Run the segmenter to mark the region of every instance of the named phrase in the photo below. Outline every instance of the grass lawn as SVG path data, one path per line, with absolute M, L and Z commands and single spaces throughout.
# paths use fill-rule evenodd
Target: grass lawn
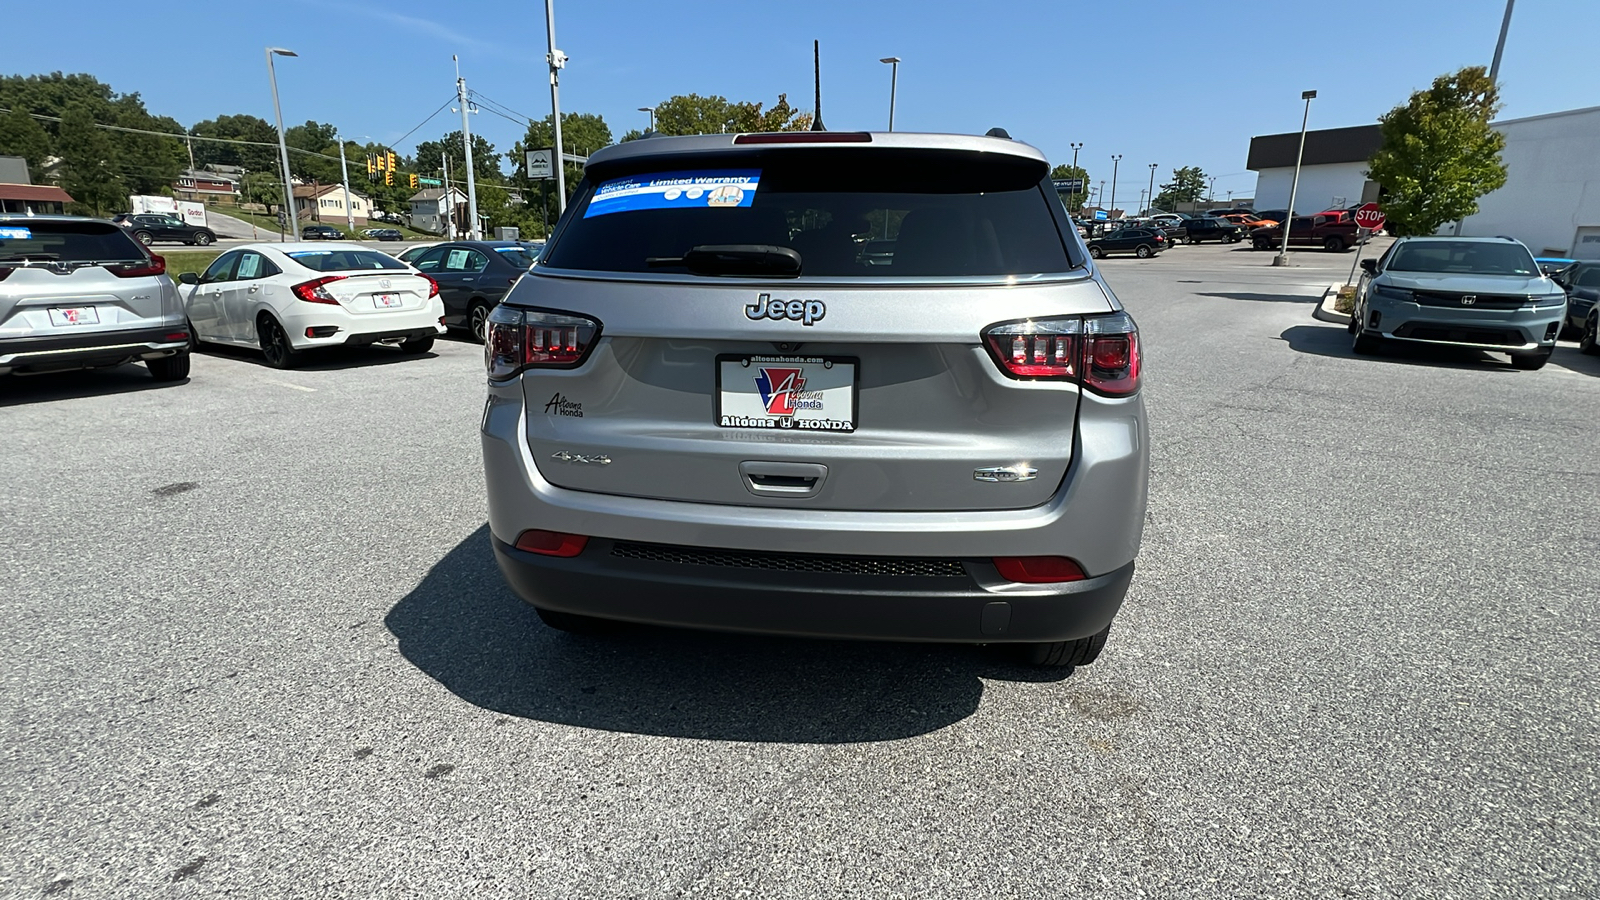
M 365 236 L 359 233 L 365 228 L 393 228 L 400 231 L 406 240 L 439 240 L 437 236 L 414 230 L 398 223 L 385 220 L 370 220 L 365 226 L 358 226 L 353 234 L 346 228 L 342 219 L 323 218 L 318 224 L 330 225 L 345 233 L 347 237 L 359 240 L 366 240 Z M 215 211 L 255 225 L 263 231 L 262 238 L 266 240 L 268 232 L 274 240 L 278 233 L 278 225 L 275 217 L 245 211 L 230 207 L 218 206 Z
M 178 251 L 159 253 L 166 261 L 167 273 L 175 280 L 184 272 L 202 273 L 224 251 L 218 250 L 207 251 Z

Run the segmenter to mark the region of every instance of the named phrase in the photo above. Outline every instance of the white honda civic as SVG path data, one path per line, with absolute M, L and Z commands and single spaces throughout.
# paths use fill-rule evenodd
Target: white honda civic
M 308 243 L 250 244 L 225 252 L 201 275 L 186 273 L 180 276 L 187 315 L 197 342 L 261 348 L 269 365 L 286 369 L 298 364 L 307 350 L 333 345 L 394 344 L 403 352 L 420 354 L 430 350 L 435 336 L 444 333 L 444 307 L 435 281 L 387 254 L 346 244 Z

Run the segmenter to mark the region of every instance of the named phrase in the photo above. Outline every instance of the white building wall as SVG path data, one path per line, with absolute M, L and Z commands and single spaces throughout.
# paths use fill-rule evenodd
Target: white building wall
M 1366 173 L 1367 163 L 1359 162 L 1306 166 L 1302 166 L 1294 210 L 1300 214 L 1311 214 L 1332 208 L 1343 208 L 1360 203 L 1367 178 Z M 1288 209 L 1294 173 L 1293 166 L 1259 170 L 1253 208 L 1260 209 Z
M 1584 258 L 1600 258 L 1600 106 L 1494 124 L 1508 138 L 1501 158 L 1508 168 L 1506 186 L 1479 199 L 1480 212 L 1462 221 L 1461 234 L 1469 236 L 1507 235 L 1519 239 L 1537 254 L 1580 256 Z M 1441 233 L 1454 233 L 1454 224 L 1442 228 Z

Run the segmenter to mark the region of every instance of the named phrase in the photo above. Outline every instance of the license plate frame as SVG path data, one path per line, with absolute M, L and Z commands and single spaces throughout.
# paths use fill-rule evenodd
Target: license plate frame
M 839 356 L 720 354 L 715 359 L 716 370 L 713 424 L 725 429 L 782 433 L 848 434 L 858 429 L 860 358 Z M 773 407 L 785 408 L 786 404 L 793 406 L 789 414 L 775 414 Z M 838 416 L 840 399 L 849 399 L 843 416 Z M 758 379 L 765 377 L 770 388 L 764 388 Z M 787 387 L 796 378 L 800 379 L 799 386 Z M 781 370 L 762 374 L 759 369 Z M 773 395 L 788 395 L 785 401 Z M 791 390 L 801 396 L 789 395 Z
M 379 309 L 393 309 L 403 307 L 403 299 L 398 292 L 380 292 L 371 295 L 374 308 Z
M 75 327 L 100 324 L 97 307 L 93 305 L 67 307 L 52 307 L 47 311 L 51 325 L 57 327 Z

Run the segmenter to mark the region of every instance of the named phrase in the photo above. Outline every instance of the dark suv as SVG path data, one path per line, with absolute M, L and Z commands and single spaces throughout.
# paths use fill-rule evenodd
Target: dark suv
M 208 228 L 186 224 L 180 217 L 164 214 L 120 214 L 111 221 L 127 230 L 141 243 L 147 246 L 157 241 L 178 241 L 186 244 L 204 246 L 214 243 L 217 238 L 215 233 Z
M 1200 217 L 1186 220 L 1187 242 L 1195 245 L 1206 240 L 1216 240 L 1223 243 L 1236 243 L 1243 239 L 1242 229 L 1230 222 L 1213 217 Z

